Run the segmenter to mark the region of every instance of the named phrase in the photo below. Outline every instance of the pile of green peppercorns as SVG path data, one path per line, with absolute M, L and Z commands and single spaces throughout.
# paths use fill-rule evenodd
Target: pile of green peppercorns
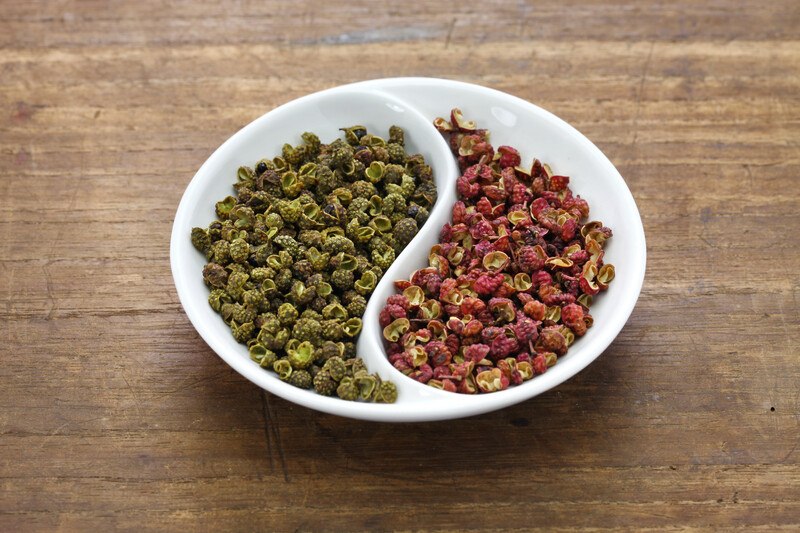
M 207 229 L 192 228 L 191 242 L 208 259 L 202 275 L 210 290 L 208 302 L 230 327 L 235 340 L 248 346 L 251 358 L 292 385 L 348 400 L 394 402 L 397 394 L 394 384 L 368 372 L 362 360 L 356 357 L 356 344 L 368 298 L 388 266 L 416 234 L 437 198 L 431 168 L 421 155 L 406 154 L 403 129 L 392 125 L 387 140 L 370 133 L 362 125 L 342 129 L 344 136 L 324 145 L 315 133 L 303 133 L 300 146 L 284 145 L 280 157 L 259 160 L 254 168 L 240 166 L 234 195 L 216 203 L 217 218 Z

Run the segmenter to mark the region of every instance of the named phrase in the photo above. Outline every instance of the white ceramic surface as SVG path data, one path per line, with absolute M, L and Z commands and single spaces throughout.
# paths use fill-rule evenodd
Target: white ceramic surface
M 622 177 L 600 150 L 570 125 L 550 113 L 526 101 L 492 89 L 454 81 L 426 78 L 393 78 L 351 84 L 309 95 L 274 109 L 239 131 L 212 154 L 192 179 L 180 203 L 173 227 L 170 252 L 172 269 L 179 298 L 190 320 L 208 345 L 239 373 L 259 386 L 292 402 L 325 412 L 360 419 L 397 422 L 451 419 L 492 411 L 529 399 L 559 384 L 579 372 L 601 354 L 619 333 L 633 310 L 644 279 L 646 252 L 643 228 L 635 202 Z M 214 203 L 231 193 L 237 167 L 280 152 L 283 142 L 299 142 L 302 131 L 316 131 L 325 143 L 339 136 L 338 128 L 359 123 L 378 134 L 386 134 L 391 124 L 405 128 L 408 149 L 423 154 L 433 169 L 440 197 L 424 227 L 388 270 L 369 301 L 357 350 L 370 370 L 398 384 L 398 401 L 393 404 L 371 404 L 326 397 L 288 385 L 250 360 L 247 349 L 233 340 L 229 329 L 207 303 L 208 290 L 201 280 L 204 257 L 191 246 L 189 236 L 192 226 L 206 227 L 214 218 Z M 568 354 L 545 373 L 521 385 L 496 393 L 472 396 L 445 392 L 414 382 L 391 367 L 384 353 L 377 316 L 388 295 L 393 293 L 393 280 L 406 278 L 415 269 L 425 265 L 430 247 L 437 242 L 440 227 L 449 220 L 458 169 L 446 144 L 430 123 L 437 116 L 446 116 L 452 107 L 460 107 L 466 117 L 491 131 L 493 145 L 509 144 L 519 149 L 526 166 L 536 157 L 549 164 L 556 173 L 569 176 L 572 190 L 590 202 L 592 220 L 600 220 L 615 231 L 606 246 L 606 261 L 616 266 L 616 277 L 608 291 L 596 298 L 592 310 L 594 326 L 571 346 Z

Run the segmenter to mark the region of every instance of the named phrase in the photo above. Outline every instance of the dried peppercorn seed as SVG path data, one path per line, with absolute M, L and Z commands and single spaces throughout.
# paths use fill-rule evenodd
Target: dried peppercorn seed
M 468 394 L 496 392 L 520 384 L 551 368 L 575 340 L 594 324 L 589 311 L 593 296 L 607 289 L 615 274 L 613 266 L 604 262 L 603 244 L 613 233 L 598 221 L 588 221 L 589 204 L 571 191 L 569 177 L 554 174 L 549 166 L 535 159 L 529 170 L 522 168 L 519 151 L 509 146 L 492 147 L 488 132 L 465 118 L 459 109 L 452 109 L 449 119 L 437 118 L 433 125 L 449 138 L 450 147 L 459 164 L 461 175 L 456 182 L 458 200 L 452 208 L 452 220 L 441 229 L 439 243 L 430 250 L 429 267 L 414 272 L 409 279 L 394 282 L 400 294 L 390 296 L 379 316 L 390 363 L 408 377 L 438 389 Z
M 252 360 L 264 368 L 274 370 L 281 379 L 296 386 L 349 400 L 394 402 L 397 387 L 368 372 L 354 351 L 367 301 L 383 273 L 426 221 L 429 206 L 437 200 L 432 170 L 420 155 L 405 153 L 405 132 L 395 125 L 389 129 L 389 142 L 359 126 L 343 128 L 343 137 L 324 145 L 314 133 L 303 132 L 301 145 L 284 144 L 278 157 L 258 160 L 254 168 L 241 166 L 236 173 L 235 194 L 214 204 L 218 219 L 205 228 L 192 228 L 190 241 L 207 259 L 202 275 L 210 291 L 208 303 L 227 322 L 236 341 L 247 345 Z M 329 360 L 344 362 L 330 371 Z

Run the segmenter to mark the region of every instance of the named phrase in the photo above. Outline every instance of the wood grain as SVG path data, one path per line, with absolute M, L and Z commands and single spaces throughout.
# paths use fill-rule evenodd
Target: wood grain
M 421 530 L 432 531 L 623 529 L 717 529 L 796 530 L 800 525 L 800 379 L 799 253 L 793 237 L 800 232 L 800 6 L 794 1 L 626 2 L 556 1 L 455 5 L 427 0 L 380 8 L 373 2 L 129 2 L 89 1 L 5 1 L 0 8 L 0 353 L 0 530 L 242 530 L 301 531 Z M 406 75 L 444 77 L 488 85 L 535 102 L 572 123 L 598 145 L 619 168 L 638 202 L 648 240 L 648 269 L 642 296 L 624 331 L 597 362 L 557 389 L 515 407 L 465 420 L 400 426 L 352 421 L 307 410 L 260 391 L 229 368 L 202 342 L 180 309 L 167 262 L 171 221 L 184 187 L 204 159 L 234 131 L 273 107 L 312 91 L 363 79 Z

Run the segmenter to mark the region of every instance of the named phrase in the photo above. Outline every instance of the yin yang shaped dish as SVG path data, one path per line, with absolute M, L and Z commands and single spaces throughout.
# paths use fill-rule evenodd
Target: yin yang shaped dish
M 455 81 L 429 78 L 391 78 L 350 84 L 308 95 L 273 109 L 240 130 L 218 148 L 198 170 L 181 199 L 173 226 L 170 249 L 171 267 L 179 299 L 190 321 L 207 344 L 231 367 L 258 386 L 291 402 L 327 413 L 364 420 L 402 422 L 450 419 L 485 413 L 525 401 L 564 382 L 596 359 L 621 331 L 634 308 L 644 280 L 646 256 L 645 236 L 638 209 L 625 181 L 605 155 L 583 135 L 561 119 L 527 101 L 493 89 Z M 216 218 L 214 204 L 231 193 L 238 167 L 280 153 L 282 145 L 306 131 L 314 131 L 324 143 L 341 136 L 340 128 L 358 123 L 380 135 L 396 124 L 404 129 L 408 153 L 421 153 L 433 170 L 439 196 L 425 225 L 386 271 L 369 300 L 356 350 L 370 371 L 395 382 L 399 393 L 395 404 L 351 402 L 294 387 L 250 359 L 247 347 L 235 341 L 228 327 L 207 303 L 208 291 L 201 276 L 206 260 L 189 242 L 192 227 L 205 227 Z M 386 356 L 378 315 L 388 296 L 395 292 L 394 280 L 407 279 L 414 270 L 426 266 L 429 249 L 438 242 L 440 228 L 448 221 L 456 198 L 455 182 L 460 172 L 445 139 L 432 127 L 433 118 L 447 115 L 452 107 L 460 107 L 464 115 L 490 131 L 493 146 L 510 145 L 518 149 L 526 166 L 535 158 L 548 163 L 555 173 L 569 176 L 572 190 L 590 203 L 592 220 L 600 220 L 615 233 L 605 246 L 605 259 L 617 269 L 614 281 L 592 306 L 593 325 L 549 371 L 517 386 L 489 394 L 466 395 L 442 391 L 414 381 L 393 368 Z

